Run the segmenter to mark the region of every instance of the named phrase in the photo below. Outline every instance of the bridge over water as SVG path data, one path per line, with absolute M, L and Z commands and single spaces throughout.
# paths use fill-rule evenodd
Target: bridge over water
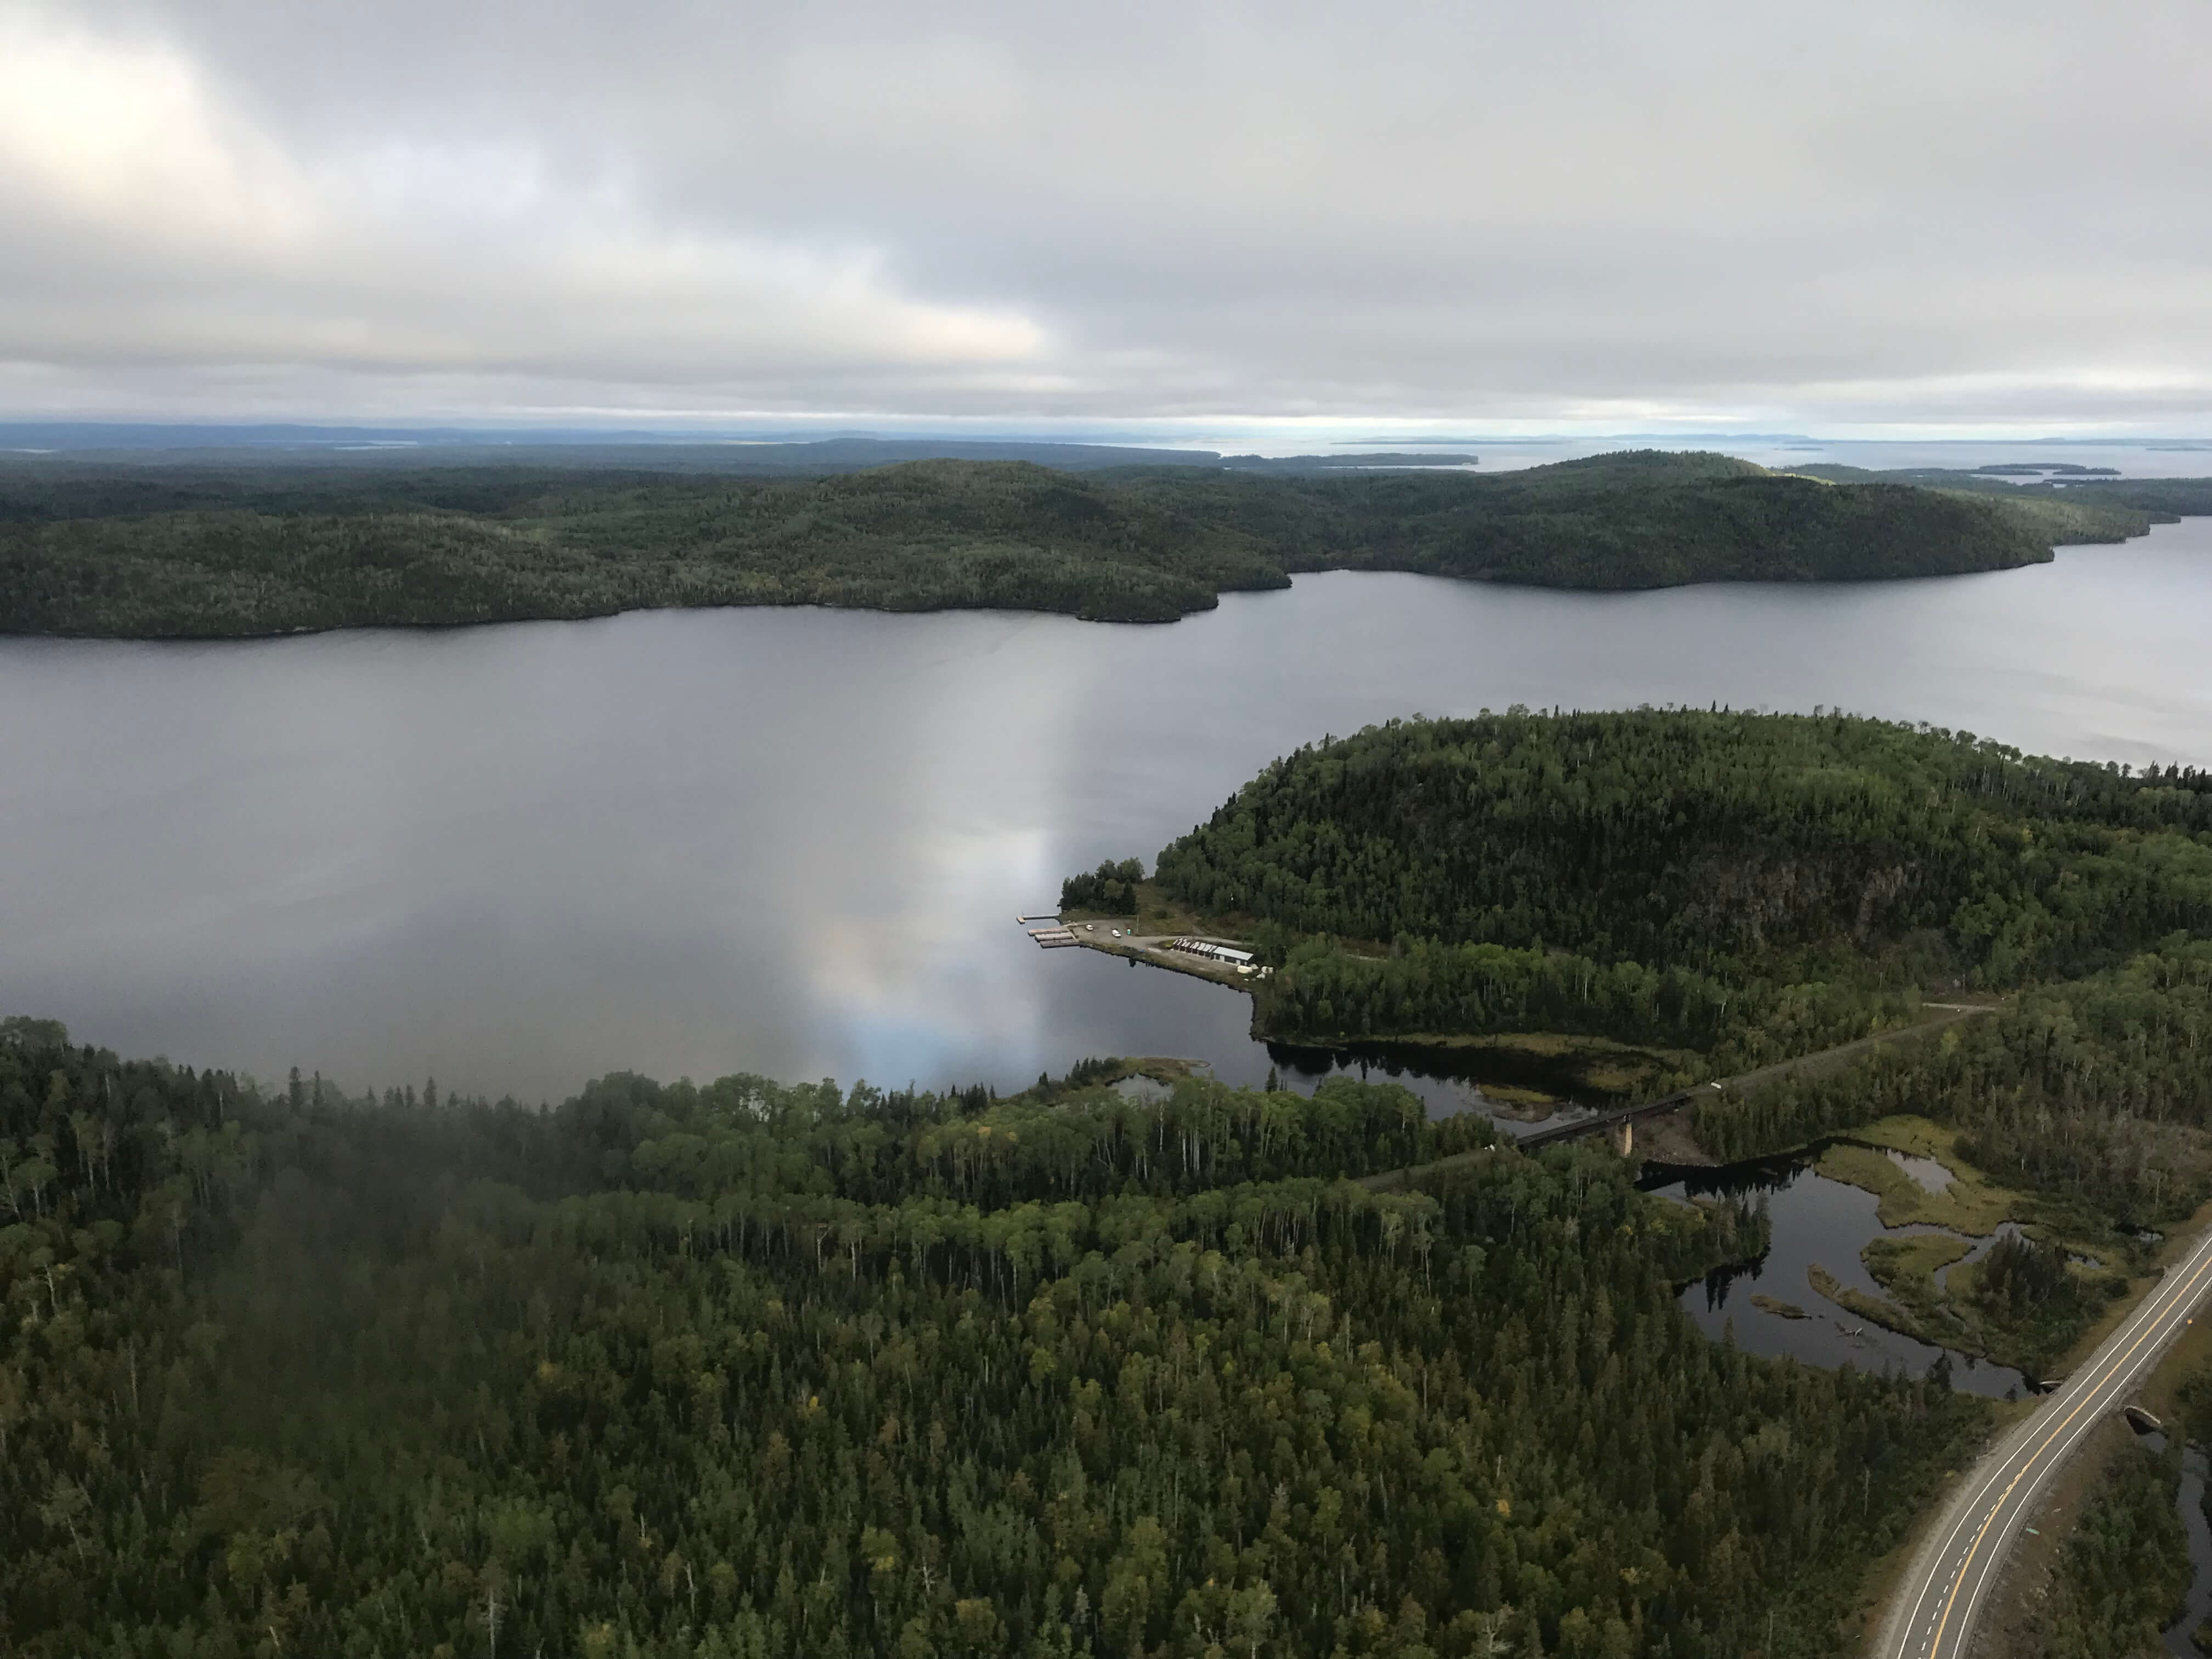
M 1961 1021 L 1996 1012 L 2001 1004 L 1922 1004 L 1934 1017 L 1729 1079 L 1700 1084 L 1650 1100 L 1546 1124 L 1506 1143 L 1526 1151 L 1601 1133 L 1610 1133 L 1616 1149 L 1625 1157 L 1632 1154 L 1635 1122 L 1665 1115 L 1718 1095 L 1733 1094 L 1791 1075 L 1835 1070 L 1875 1048 L 1932 1035 Z M 1425 1174 L 1471 1160 L 1480 1153 L 1458 1153 L 1429 1164 L 1408 1167 L 1366 1177 L 1360 1184 L 1376 1190 L 1395 1190 L 1410 1185 Z

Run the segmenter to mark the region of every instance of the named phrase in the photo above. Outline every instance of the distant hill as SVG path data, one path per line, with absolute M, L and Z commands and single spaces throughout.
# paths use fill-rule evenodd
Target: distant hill
M 2109 469 L 2015 465 L 1975 469 L 1913 468 L 1877 471 L 1840 465 L 1815 464 L 1796 470 L 1803 476 L 1852 485 L 1891 483 L 1999 500 L 2060 543 L 2114 542 L 2145 533 L 2153 524 L 2174 522 L 2181 517 L 2212 514 L 2212 477 L 2131 479 L 2112 476 Z
M 268 472 L 311 467 L 360 470 L 514 465 L 561 471 L 614 467 L 742 475 L 817 476 L 922 459 L 1021 460 L 1073 471 L 1133 465 L 1296 472 L 1376 466 L 1463 467 L 1478 459 L 1462 446 L 1445 453 L 1359 450 L 1287 457 L 1225 456 L 1214 450 L 999 438 L 969 439 L 840 434 L 817 438 L 751 438 L 619 430 L 99 422 L 0 422 L 0 458 L 28 457 L 103 466 L 254 468 Z
M 613 429 L 550 429 L 547 427 L 324 427 L 311 425 L 192 425 L 189 422 L 112 422 L 109 420 L 15 420 L 0 423 L 0 453 L 38 453 L 118 465 L 213 465 L 216 467 L 376 467 L 380 465 L 527 465 L 531 467 L 651 467 L 665 471 L 845 471 L 902 460 L 1034 460 L 1048 467 L 1129 467 L 1133 465 L 1210 468 L 1222 460 L 1213 450 L 988 438 L 885 438 L 847 430 L 811 438 Z
M 1864 580 L 1998 569 L 2049 560 L 2051 543 L 2028 521 L 1988 503 L 1887 484 L 1839 487 L 1782 474 L 1722 455 L 1639 451 L 1614 453 L 1465 480 L 1379 479 L 1367 499 L 1341 504 L 1357 528 L 1344 564 L 1540 586 L 1613 589 L 1664 586 L 1711 580 Z
M 451 624 L 694 605 L 813 604 L 896 611 L 1012 607 L 1118 621 L 1166 621 L 1214 605 L 1222 591 L 1283 586 L 1299 571 L 1369 568 L 1571 588 L 1640 588 L 1713 580 L 1868 580 L 2001 569 L 2049 559 L 2054 540 L 2115 538 L 2148 523 L 2139 511 L 2115 519 L 2074 501 L 1782 475 L 1723 456 L 1644 450 L 1489 475 L 1466 471 L 1457 456 L 1339 456 L 1249 467 L 1146 464 L 1076 471 L 1018 460 L 932 459 L 804 477 L 738 477 L 642 465 L 448 465 L 117 466 L 29 458 L 0 465 L 0 632 L 225 637 L 356 625 Z

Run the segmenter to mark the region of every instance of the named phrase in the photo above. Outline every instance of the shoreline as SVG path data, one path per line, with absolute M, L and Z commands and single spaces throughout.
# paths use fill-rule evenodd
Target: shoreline
M 1638 1074 L 1690 1058 L 1621 1044 L 1611 1040 L 1551 1032 L 1415 1033 L 1368 1037 L 1286 1036 L 1261 1029 L 1258 988 L 1271 969 L 1249 972 L 1168 947 L 1173 939 L 1192 939 L 1249 951 L 1250 942 L 1194 929 L 1170 933 L 1135 934 L 1127 918 L 1078 914 L 1085 919 L 1057 924 L 1070 938 L 1055 939 L 1047 949 L 1074 945 L 1137 964 L 1166 969 L 1248 994 L 1254 1005 L 1247 1034 L 1254 1042 L 1298 1054 L 1330 1056 L 1339 1066 L 1352 1060 L 1389 1066 L 1395 1063 L 1428 1079 L 1468 1083 L 1483 1094 L 1493 1117 L 1527 1127 L 1547 1124 L 1578 1112 L 1603 1112 L 1645 1097 L 1645 1088 L 1597 1076 L 1607 1066 L 1626 1066 Z M 1686 1108 L 1654 1121 L 1677 1127 L 1668 1142 L 1688 1142 Z M 1711 1165 L 1709 1156 L 1686 1147 L 1678 1162 Z

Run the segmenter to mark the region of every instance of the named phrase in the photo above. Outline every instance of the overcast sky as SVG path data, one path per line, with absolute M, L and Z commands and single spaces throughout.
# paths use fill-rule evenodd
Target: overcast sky
M 915 416 L 1068 429 L 1316 418 L 1498 428 L 1719 426 L 1819 432 L 2212 432 L 2212 8 L 2201 0 L 1636 3 L 1304 5 L 782 4 L 728 0 L 75 0 L 0 7 L 0 416 L 579 419 Z

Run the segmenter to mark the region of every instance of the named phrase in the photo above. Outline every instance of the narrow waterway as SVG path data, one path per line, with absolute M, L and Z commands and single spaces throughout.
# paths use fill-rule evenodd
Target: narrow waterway
M 2206 1650 L 2195 1641 L 2196 1633 L 2212 1616 L 2212 1522 L 2208 1522 L 2205 1504 L 2208 1464 L 2204 1452 L 2193 1445 L 2184 1447 L 2178 1504 L 2186 1534 L 2194 1576 L 2183 1614 L 2164 1632 L 2163 1642 L 2168 1653 L 2186 1659 L 2201 1659 Z

